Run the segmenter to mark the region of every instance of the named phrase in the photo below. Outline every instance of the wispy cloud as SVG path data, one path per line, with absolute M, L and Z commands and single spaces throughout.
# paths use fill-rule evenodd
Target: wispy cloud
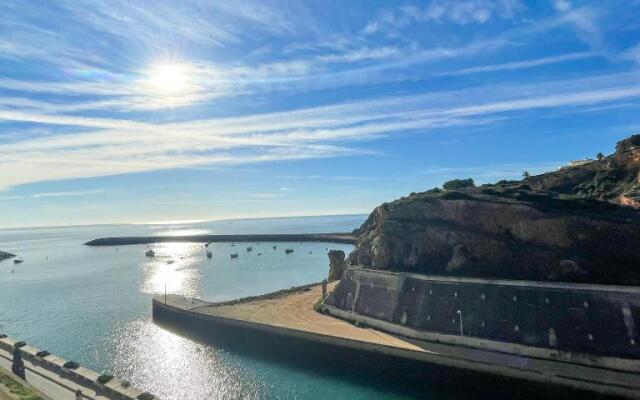
M 394 96 L 368 101 L 360 101 L 273 113 L 247 115 L 233 118 L 216 118 L 173 123 L 153 123 L 124 119 L 38 114 L 28 112 L 0 111 L 0 120 L 86 128 L 85 132 L 35 138 L 0 145 L 0 181 L 4 187 L 46 180 L 88 177 L 208 165 L 235 165 L 268 161 L 331 157 L 363 154 L 356 142 L 412 131 L 428 132 L 445 127 L 482 125 L 518 116 L 520 112 L 547 108 L 584 107 L 640 97 L 640 84 L 634 74 L 619 74 L 584 80 L 555 81 L 544 85 L 522 85 L 472 89 L 407 96 Z M 19 172 L 29 170 L 29 176 Z
M 573 53 L 556 56 L 539 58 L 530 60 L 511 62 L 500 64 L 487 65 L 472 67 L 438 73 L 439 76 L 450 76 L 474 74 L 510 70 L 515 70 L 531 68 L 546 65 L 597 57 L 599 53 L 587 52 L 582 52 L 578 53 Z

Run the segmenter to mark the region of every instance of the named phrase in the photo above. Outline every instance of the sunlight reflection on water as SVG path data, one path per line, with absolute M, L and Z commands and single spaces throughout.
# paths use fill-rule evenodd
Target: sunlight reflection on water
M 115 351 L 113 370 L 117 376 L 129 376 L 134 386 L 149 388 L 153 393 L 162 398 L 187 400 L 247 398 L 264 398 L 264 381 L 226 359 L 229 355 L 218 349 L 193 342 L 154 325 L 151 320 L 140 320 L 121 325 L 111 336 L 112 347 Z
M 142 278 L 140 282 L 140 291 L 151 295 L 164 293 L 165 289 L 169 293 L 179 293 L 183 295 L 194 297 L 198 293 L 201 286 L 201 275 L 198 266 L 200 260 L 197 256 L 202 252 L 202 244 L 192 243 L 159 243 L 149 247 L 155 252 L 155 257 L 146 259 L 142 266 Z

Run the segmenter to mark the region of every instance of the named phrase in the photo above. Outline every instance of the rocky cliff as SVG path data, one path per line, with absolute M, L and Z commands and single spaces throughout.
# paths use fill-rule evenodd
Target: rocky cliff
M 640 212 L 632 206 L 640 168 L 640 149 L 621 147 L 614 155 L 582 166 L 563 169 L 523 180 L 446 191 L 434 190 L 415 194 L 377 207 L 362 226 L 354 232 L 358 238 L 358 245 L 349 257 L 349 263 L 379 269 L 408 271 L 420 273 L 496 278 L 585 282 L 608 284 L 640 285 Z M 629 198 L 631 207 L 620 206 L 623 198 Z

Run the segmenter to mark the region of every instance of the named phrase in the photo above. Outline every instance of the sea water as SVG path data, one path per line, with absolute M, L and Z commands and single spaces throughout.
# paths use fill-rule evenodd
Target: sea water
M 237 354 L 187 339 L 155 325 L 151 318 L 151 296 L 168 292 L 215 301 L 221 301 L 266 293 L 322 280 L 328 273 L 328 249 L 339 249 L 349 253 L 354 246 L 344 244 L 318 243 L 218 243 L 209 246 L 213 256 L 208 260 L 203 243 L 166 243 L 104 247 L 83 246 L 85 241 L 104 236 L 343 232 L 357 228 L 367 216 L 343 216 L 242 220 L 199 223 L 132 225 L 111 225 L 0 230 L 0 250 L 18 254 L 25 262 L 16 265 L 10 260 L 0 261 L 0 331 L 98 371 L 114 375 L 167 400 L 250 399 L 398 399 L 417 396 L 437 399 L 461 397 L 455 391 L 434 388 L 428 392 L 413 393 L 406 388 L 349 374 L 338 376 L 327 371 L 302 368 Z M 145 251 L 150 248 L 156 252 L 155 258 L 145 258 Z M 284 248 L 294 248 L 294 253 L 285 255 Z M 230 253 L 239 253 L 239 258 L 231 259 Z

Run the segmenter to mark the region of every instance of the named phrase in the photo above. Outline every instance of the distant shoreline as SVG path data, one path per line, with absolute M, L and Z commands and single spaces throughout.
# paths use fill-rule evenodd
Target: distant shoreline
M 347 214 L 332 214 L 310 215 L 280 216 L 250 217 L 225 218 L 217 219 L 190 220 L 137 222 L 118 222 L 60 225 L 56 224 L 52 225 L 11 226 L 0 227 L 0 231 L 23 230 L 51 229 L 68 228 L 106 227 L 127 225 L 131 226 L 150 225 L 160 226 L 163 225 L 193 225 L 210 223 L 243 221 L 258 220 L 272 220 L 306 218 L 341 217 L 358 217 L 362 216 L 364 221 L 369 213 L 349 213 Z
M 188 242 L 205 243 L 209 242 L 213 243 L 220 242 L 324 242 L 348 244 L 356 244 L 357 240 L 350 232 L 343 233 L 323 233 L 301 234 L 249 234 L 227 235 L 198 235 L 176 236 L 144 236 L 96 238 L 83 244 L 89 246 L 104 246 L 127 245 L 159 243 L 170 242 Z

